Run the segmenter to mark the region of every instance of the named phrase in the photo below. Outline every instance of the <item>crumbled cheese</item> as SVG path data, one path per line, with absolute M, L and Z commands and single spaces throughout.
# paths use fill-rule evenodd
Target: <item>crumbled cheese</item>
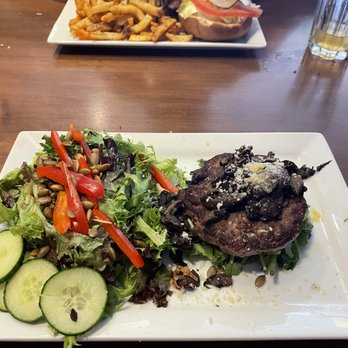
M 187 222 L 191 231 L 192 230 L 194 229 L 194 225 L 191 219 L 189 218 L 187 218 Z
M 266 193 L 270 193 L 272 191 L 279 181 L 285 179 L 288 175 L 283 163 L 279 161 L 271 162 L 259 162 L 254 161 L 247 163 L 243 166 L 237 168 L 236 172 L 234 173 L 233 184 L 233 188 L 230 186 L 226 191 L 230 193 L 237 192 L 239 194 L 244 191 L 249 187 L 253 187 Z M 219 182 L 216 187 L 221 184 Z
M 254 173 L 258 173 L 262 172 L 265 168 L 265 163 L 253 162 L 249 162 L 251 163 L 246 163 L 245 167 L 249 169 L 250 171 Z
M 185 238 L 189 238 L 189 236 L 187 232 L 185 231 L 182 232 L 182 237 Z
M 216 205 L 217 210 L 221 210 L 219 209 L 223 206 L 223 202 L 221 202 L 217 203 L 217 207 Z

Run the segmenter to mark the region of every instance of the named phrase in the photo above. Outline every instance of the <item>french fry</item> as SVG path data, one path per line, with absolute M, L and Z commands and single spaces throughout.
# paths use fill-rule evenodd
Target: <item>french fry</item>
M 151 4 L 141 0 L 129 0 L 129 4 L 133 5 L 137 7 L 143 11 L 145 13 L 155 17 L 159 17 L 163 15 L 163 8 L 154 6 Z
M 127 24 L 129 27 L 134 26 L 134 18 L 131 16 L 130 15 L 127 19 Z
M 85 17 L 86 15 L 84 8 L 84 0 L 75 0 L 76 12 L 77 15 L 81 17 Z
M 138 34 L 144 31 L 149 27 L 151 23 L 153 18 L 151 15 L 147 14 L 146 14 L 141 21 L 131 27 L 131 33 L 136 34 Z
M 78 29 L 74 29 L 73 32 L 75 36 L 76 37 L 81 40 L 88 40 L 90 39 L 89 35 L 91 34 L 84 29 L 82 28 L 76 28 Z
M 138 21 L 141 21 L 143 19 L 144 15 L 144 13 L 137 7 L 133 5 L 115 5 L 110 8 L 110 12 L 115 15 L 127 15 L 129 14 L 137 18 Z
M 106 22 L 104 23 L 109 23 L 113 22 L 117 20 L 118 16 L 114 15 L 110 12 L 109 12 L 105 14 L 101 17 L 101 21 Z
M 69 23 L 72 30 L 77 30 L 82 28 L 86 28 L 86 26 L 90 23 L 91 23 L 88 17 L 84 17 L 86 18 L 81 19 L 78 21 L 71 22 Z
M 109 32 L 101 32 L 95 31 L 97 32 L 88 32 L 88 36 L 87 40 L 112 40 L 114 41 L 123 40 L 125 37 L 123 33 Z
M 111 7 L 113 6 L 113 2 L 105 2 L 98 4 L 92 7 L 91 8 L 91 15 L 93 15 L 101 13 L 108 12 L 110 8 Z
M 165 35 L 170 41 L 177 42 L 188 42 L 192 41 L 193 37 L 192 35 L 188 34 L 175 34 L 167 32 Z
M 108 24 L 103 22 L 95 23 L 91 22 L 87 16 L 79 21 L 71 24 L 71 27 L 73 30 L 84 29 L 88 32 L 102 31 L 103 32 L 107 31 L 111 31 L 111 26 Z
M 83 0 L 83 8 L 87 17 L 90 18 L 92 17 L 91 11 L 90 0 Z
M 151 41 L 152 39 L 152 33 L 150 32 L 144 31 L 139 34 L 131 34 L 128 39 L 130 41 L 135 41 L 142 42 Z
M 69 21 L 69 27 L 71 28 L 76 26 L 78 22 L 79 23 L 81 21 L 81 17 L 78 16 L 74 18 Z
M 98 31 L 105 32 L 110 32 L 112 28 L 109 24 L 101 22 L 97 23 L 95 23 L 91 22 L 90 24 L 89 22 L 85 28 L 87 31 L 94 32 Z
M 156 27 L 152 34 L 152 40 L 153 42 L 157 42 L 169 29 L 175 25 L 176 21 L 175 19 L 167 16 L 157 28 Z

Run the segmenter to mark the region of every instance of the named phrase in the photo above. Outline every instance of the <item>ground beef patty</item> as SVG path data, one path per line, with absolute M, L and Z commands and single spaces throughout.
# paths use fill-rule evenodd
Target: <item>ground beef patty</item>
M 254 155 L 251 146 L 243 146 L 232 153 L 223 153 L 203 162 L 203 166 L 191 173 L 192 179 L 187 188 L 181 191 L 174 201 L 168 204 L 165 208 L 163 220 L 168 227 L 180 232 L 187 230 L 207 242 L 215 245 L 225 252 L 235 256 L 244 257 L 279 250 L 283 248 L 298 236 L 303 219 L 307 209 L 307 205 L 303 194 L 306 190 L 300 170 L 292 161 L 280 161 L 271 151 L 266 155 Z
M 263 222 L 264 221 L 250 221 L 247 217 L 245 211 L 241 211 L 231 212 L 225 217 L 206 224 L 202 224 L 203 219 L 201 217 L 207 213 L 205 208 L 202 206 L 191 205 L 189 201 L 186 202 L 187 216 L 191 218 L 192 223 L 194 227 L 192 231 L 197 234 L 200 238 L 219 247 L 222 251 L 235 256 L 244 257 L 259 254 L 262 252 L 269 252 L 279 250 L 283 248 L 297 237 L 299 233 L 299 228 L 302 222 L 307 206 L 304 197 L 298 197 L 285 200 L 280 219 Z

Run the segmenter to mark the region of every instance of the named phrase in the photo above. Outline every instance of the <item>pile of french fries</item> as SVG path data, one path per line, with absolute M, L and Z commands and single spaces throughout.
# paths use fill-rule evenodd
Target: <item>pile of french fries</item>
M 75 37 L 82 40 L 118 40 L 141 41 L 149 41 L 156 42 L 166 40 L 184 42 L 192 40 L 192 35 L 188 35 L 183 30 L 180 23 L 174 18 L 164 15 L 163 7 L 156 5 L 156 0 L 75 0 L 76 8 L 76 17 L 70 20 L 69 24 L 70 30 Z

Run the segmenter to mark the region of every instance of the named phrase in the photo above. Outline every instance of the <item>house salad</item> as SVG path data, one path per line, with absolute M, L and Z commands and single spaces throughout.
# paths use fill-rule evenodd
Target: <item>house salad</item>
M 0 310 L 25 323 L 47 322 L 56 334 L 63 335 L 65 348 L 77 345 L 77 337 L 86 333 L 103 319 L 111 316 L 127 302 L 142 304 L 151 300 L 157 307 L 166 307 L 173 288 L 192 290 L 201 285 L 200 275 L 188 265 L 197 258 L 208 260 L 212 265 L 203 284 L 206 288 L 230 286 L 232 276 L 238 275 L 246 264 L 257 263 L 261 272 L 274 274 L 277 264 L 280 269 L 293 269 L 299 259 L 299 247 L 306 245 L 311 233 L 312 226 L 307 216 L 299 222 L 300 227 L 296 239 L 288 243 L 286 249 L 252 255 L 248 254 L 233 255 L 195 234 L 193 226 L 204 220 L 196 218 L 194 209 L 204 209 L 192 199 L 204 194 L 212 196 L 202 201 L 209 204 L 217 197 L 216 182 L 210 179 L 214 173 L 209 173 L 208 181 L 203 180 L 207 170 L 217 168 L 225 176 L 244 180 L 238 189 L 246 198 L 252 168 L 250 159 L 263 161 L 252 174 L 263 174 L 273 161 L 278 166 L 276 159 L 269 155 L 263 157 L 251 155 L 251 148 L 237 150 L 244 156 L 229 155 L 233 161 L 243 159 L 243 168 L 233 172 L 227 170 L 228 161 L 220 161 L 220 154 L 215 159 L 201 162 L 201 168 L 191 173 L 193 177 L 189 181 L 174 158 L 160 158 L 152 146 L 126 139 L 119 134 L 111 134 L 87 128 L 80 131 L 71 124 L 67 132 L 59 133 L 54 130 L 42 137 L 39 150 L 32 159 L 6 174 L 0 181 Z M 215 209 L 209 209 L 208 224 L 202 227 L 203 233 L 213 226 L 211 218 L 220 217 L 226 203 L 218 200 Z M 304 188 L 298 175 L 287 193 L 293 195 L 296 188 L 301 196 Z M 286 165 L 294 172 L 299 169 L 289 160 Z M 305 168 L 307 178 L 316 171 Z M 256 285 L 262 287 L 262 278 Z
M 65 335 L 65 347 L 74 347 L 78 336 L 88 331 L 99 321 L 115 312 L 127 301 L 141 303 L 151 300 L 158 306 L 166 306 L 169 284 L 170 271 L 163 264 L 161 258 L 163 251 L 172 249 L 165 230 L 160 223 L 160 193 L 163 189 L 174 196 L 178 191 L 178 187 L 185 187 L 184 173 L 176 167 L 176 159 L 163 159 L 158 157 L 151 146 L 133 142 L 119 135 L 111 136 L 104 132 L 96 132 L 90 129 L 80 131 L 71 125 L 67 134 L 59 134 L 55 131 L 43 136 L 40 148 L 33 159 L 5 175 L 0 181 L 0 264 L 0 284 L 1 293 L 0 310 L 9 312 L 16 319 L 30 323 L 46 320 L 56 333 Z

